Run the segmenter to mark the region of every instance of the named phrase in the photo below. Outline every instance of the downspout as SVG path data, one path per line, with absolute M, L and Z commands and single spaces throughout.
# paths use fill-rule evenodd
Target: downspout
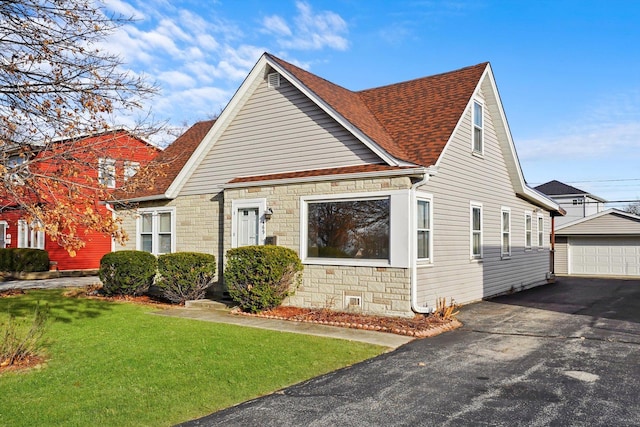
M 409 255 L 410 253 L 411 266 L 410 289 L 411 309 L 416 313 L 427 314 L 431 312 L 430 307 L 418 306 L 417 295 L 417 258 L 416 254 L 417 242 L 417 234 L 414 229 L 417 222 L 417 213 L 416 192 L 417 188 L 427 183 L 431 175 L 435 175 L 435 171 L 433 171 L 426 169 L 422 178 L 411 186 L 410 203 L 410 225 L 411 234 Z
M 555 215 L 551 214 L 551 241 L 550 262 L 550 271 L 552 275 L 555 275 Z

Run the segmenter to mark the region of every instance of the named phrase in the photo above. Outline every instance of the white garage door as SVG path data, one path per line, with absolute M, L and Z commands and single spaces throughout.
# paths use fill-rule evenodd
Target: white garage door
M 640 237 L 635 238 L 587 237 L 571 237 L 569 240 L 570 274 L 575 274 L 601 276 L 640 276 Z

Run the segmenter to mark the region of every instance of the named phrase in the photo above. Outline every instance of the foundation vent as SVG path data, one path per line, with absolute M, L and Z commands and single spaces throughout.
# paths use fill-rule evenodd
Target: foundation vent
M 361 307 L 362 305 L 362 300 L 360 296 L 356 296 L 348 295 L 346 296 L 345 297 L 345 302 L 346 308 Z

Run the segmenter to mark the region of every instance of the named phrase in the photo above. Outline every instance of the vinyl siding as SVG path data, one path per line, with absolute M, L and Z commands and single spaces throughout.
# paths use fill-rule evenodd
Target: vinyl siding
M 569 263 L 568 258 L 568 241 L 567 237 L 556 236 L 555 253 L 554 260 L 555 270 L 555 274 L 562 275 L 568 274 L 568 267 Z
M 617 215 L 613 213 L 588 220 L 562 229 L 557 231 L 557 235 L 640 235 L 640 221 L 630 218 Z
M 189 195 L 207 193 L 236 177 L 254 175 L 376 163 L 383 163 L 376 155 L 286 80 L 282 78 L 282 84 L 278 89 L 268 88 L 264 80 L 259 84 L 185 184 L 180 195 Z
M 549 240 L 550 220 L 548 212 L 544 212 L 544 229 L 545 235 L 543 248 L 537 248 L 537 214 L 533 213 L 532 249 L 525 249 L 525 211 L 532 212 L 536 207 L 516 196 L 494 124 L 494 119 L 499 120 L 494 97 L 484 97 L 481 92 L 477 98 L 485 101 L 484 118 L 484 155 L 480 157 L 471 153 L 471 140 L 472 128 L 470 108 L 465 112 L 464 117 L 438 163 L 438 173 L 420 189 L 433 195 L 433 264 L 418 268 L 417 284 L 418 288 L 417 300 L 419 305 L 433 306 L 437 297 L 452 298 L 459 303 L 466 303 L 512 290 L 518 290 L 545 282 L 545 276 L 549 270 Z M 483 260 L 472 260 L 470 256 L 470 202 L 477 202 L 483 205 Z M 511 210 L 511 256 L 507 259 L 501 259 L 501 211 L 503 207 Z M 493 93 L 490 87 L 484 86 L 483 93 Z

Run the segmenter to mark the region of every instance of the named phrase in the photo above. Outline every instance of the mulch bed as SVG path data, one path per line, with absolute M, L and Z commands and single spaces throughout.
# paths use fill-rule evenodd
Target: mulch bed
M 274 319 L 318 324 L 398 334 L 420 338 L 433 336 L 462 326 L 461 322 L 454 318 L 446 320 L 433 316 L 417 314 L 412 318 L 391 317 L 366 315 L 355 313 L 333 311 L 328 309 L 315 309 L 284 306 L 256 314 L 246 313 L 236 310 L 236 314 Z

